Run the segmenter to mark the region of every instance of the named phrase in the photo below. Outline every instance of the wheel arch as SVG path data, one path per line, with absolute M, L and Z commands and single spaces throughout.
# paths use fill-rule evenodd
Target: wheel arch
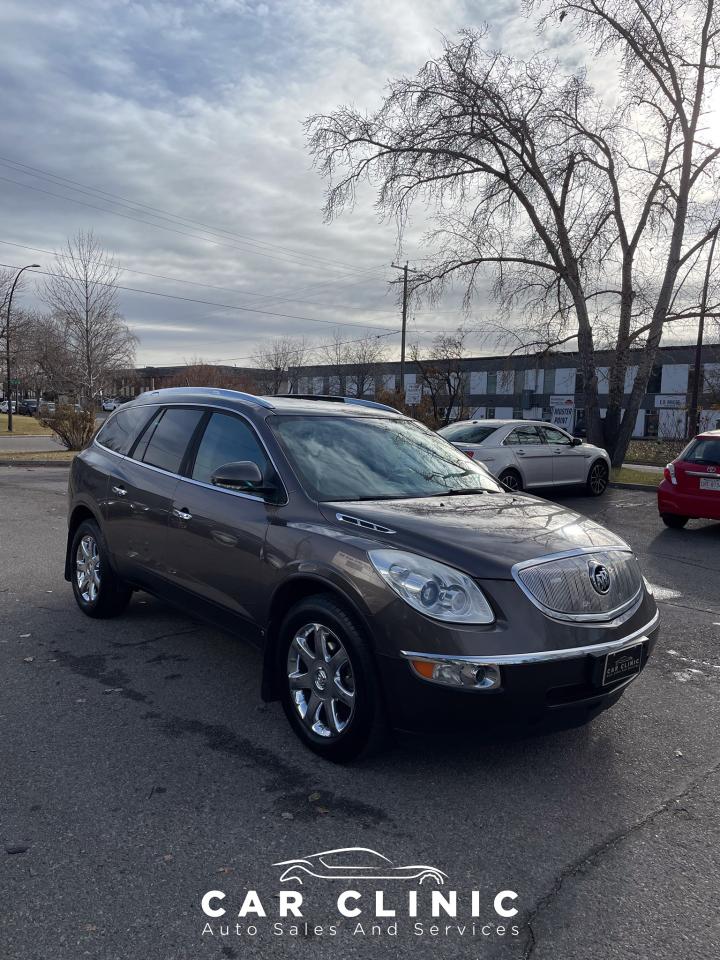
M 71 551 L 72 543 L 75 533 L 82 522 L 88 520 L 92 520 L 100 526 L 100 521 L 98 516 L 86 503 L 82 503 L 75 506 L 69 518 L 65 560 L 64 579 L 69 582 L 72 575 L 72 564 Z
M 280 585 L 274 593 L 270 603 L 265 639 L 261 688 L 262 699 L 267 702 L 278 700 L 280 696 L 278 688 L 275 666 L 281 624 L 288 611 L 303 599 L 320 594 L 327 595 L 344 607 L 357 626 L 366 636 L 374 653 L 372 641 L 372 633 L 366 614 L 348 591 L 339 584 L 316 574 L 303 574 L 293 576 Z

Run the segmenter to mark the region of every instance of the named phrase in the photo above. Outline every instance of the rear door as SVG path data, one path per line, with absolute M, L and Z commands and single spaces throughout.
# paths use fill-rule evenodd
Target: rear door
M 504 444 L 512 455 L 514 461 L 524 478 L 527 487 L 553 484 L 553 455 L 551 450 L 537 426 L 532 423 L 514 428 L 505 439 Z
M 585 482 L 588 460 L 581 445 L 574 446 L 572 437 L 556 427 L 542 426 L 541 429 L 549 446 L 552 457 L 552 476 L 554 484 L 569 484 Z
M 227 462 L 252 461 L 258 465 L 264 477 L 275 476 L 274 468 L 255 429 L 242 415 L 214 410 L 209 415 L 201 436 L 196 439 L 196 452 L 175 489 L 168 531 L 168 551 L 171 561 L 168 574 L 173 584 L 185 592 L 189 591 L 209 602 L 255 622 L 267 587 L 267 569 L 263 554 L 267 526 L 278 510 L 277 504 L 266 501 L 263 497 L 213 486 L 210 478 L 217 468 Z
M 112 466 L 105 512 L 105 537 L 120 572 L 129 578 L 153 585 L 167 574 L 166 544 L 168 521 L 179 474 L 194 433 L 204 416 L 203 409 L 184 407 L 160 408 L 131 447 L 127 456 L 117 459 Z

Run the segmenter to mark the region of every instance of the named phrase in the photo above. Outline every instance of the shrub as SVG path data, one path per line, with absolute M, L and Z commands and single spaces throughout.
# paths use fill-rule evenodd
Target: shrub
M 90 441 L 94 434 L 96 426 L 94 412 L 86 410 L 78 410 L 71 406 L 58 406 L 54 413 L 39 417 L 41 423 L 52 430 L 66 449 L 74 451 L 83 449 Z

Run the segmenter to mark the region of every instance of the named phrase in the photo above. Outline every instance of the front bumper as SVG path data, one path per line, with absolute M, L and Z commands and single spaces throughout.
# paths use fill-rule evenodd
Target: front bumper
M 381 670 L 389 694 L 386 698 L 393 726 L 405 729 L 441 732 L 463 728 L 474 731 L 494 726 L 519 727 L 546 723 L 563 726 L 576 724 L 612 705 L 638 675 L 602 686 L 606 656 L 642 643 L 641 673 L 659 635 L 657 612 L 650 622 L 620 638 L 590 645 L 560 649 L 490 656 L 463 656 L 403 651 L 403 658 L 382 657 Z M 499 666 L 501 675 L 500 687 L 490 690 L 446 686 L 418 677 L 409 663 L 413 659 L 438 660 Z

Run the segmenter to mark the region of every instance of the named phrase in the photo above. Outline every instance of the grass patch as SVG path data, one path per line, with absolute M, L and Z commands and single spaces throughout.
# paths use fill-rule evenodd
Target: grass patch
M 652 488 L 656 488 L 662 479 L 662 472 L 659 468 L 656 472 L 641 471 L 626 467 L 615 469 L 612 470 L 611 479 L 615 482 L 639 484 Z
M 0 414 L 0 436 L 4 435 L 11 436 L 35 436 L 37 435 L 48 436 L 52 435 L 52 431 L 48 428 L 43 426 L 40 422 L 33 417 L 13 414 L 13 431 L 9 434 L 7 431 L 7 414 Z
M 31 461 L 47 461 L 70 462 L 78 451 L 57 450 L 44 452 L 0 451 L 0 463 L 9 463 Z

